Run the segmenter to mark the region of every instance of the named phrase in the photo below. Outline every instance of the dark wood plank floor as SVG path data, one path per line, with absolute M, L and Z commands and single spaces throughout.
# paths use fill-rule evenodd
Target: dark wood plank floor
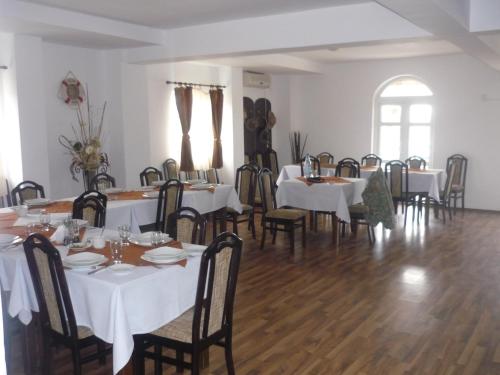
M 429 227 L 415 223 L 402 227 L 402 216 L 397 230 L 385 231 L 377 227 L 377 241 L 373 247 L 368 244 L 365 227 L 361 227 L 357 238 L 344 240 L 339 247 L 332 246 L 328 223 L 321 223 L 318 233 L 309 233 L 303 261 L 297 264 L 292 262 L 287 249 L 288 242 L 281 232 L 275 247 L 268 241 L 265 252 L 258 250 L 258 241 L 252 240 L 242 224 L 240 228 L 245 243 L 236 301 L 234 331 L 234 347 L 235 365 L 239 374 L 500 374 L 500 214 L 469 211 L 444 224 L 432 217 Z M 210 350 L 211 364 L 204 374 L 226 374 L 223 352 L 219 347 Z M 68 354 L 63 350 L 57 352 L 58 374 L 72 373 Z M 107 366 L 85 365 L 84 372 L 92 375 L 111 374 L 110 360 Z M 21 358 L 16 355 L 16 374 L 21 374 Z M 173 367 L 165 367 L 164 374 L 176 373 Z

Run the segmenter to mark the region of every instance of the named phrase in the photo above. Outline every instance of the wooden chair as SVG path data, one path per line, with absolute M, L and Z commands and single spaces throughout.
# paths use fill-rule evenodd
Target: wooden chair
M 367 154 L 361 158 L 361 165 L 364 166 L 374 167 L 375 166 L 381 166 L 382 162 L 382 158 L 381 158 L 375 154 Z
M 425 169 L 426 167 L 426 161 L 422 157 L 416 156 L 411 156 L 405 160 L 405 162 L 409 167 L 411 169 Z
M 99 173 L 94 176 L 90 183 L 90 190 L 96 190 L 102 192 L 109 188 L 113 188 L 117 186 L 116 185 L 115 178 L 111 176 L 106 173 Z
M 220 182 L 217 170 L 218 169 L 212 168 L 205 170 L 205 176 L 208 183 L 213 184 L 219 184 Z
M 416 195 L 408 192 L 409 185 L 408 176 L 408 165 L 398 160 L 392 160 L 385 164 L 385 176 L 388 181 L 389 189 L 391 193 L 395 209 L 395 213 L 397 213 L 397 204 L 401 202 L 404 213 L 404 223 L 406 226 L 407 212 L 408 208 L 411 204 L 415 209 L 416 203 Z M 414 221 L 415 210 L 413 210 L 413 219 Z
M 313 171 L 317 171 L 317 175 L 321 175 L 321 167 L 319 159 L 314 156 L 310 155 L 311 164 L 311 168 Z M 300 164 L 301 168 L 301 176 L 304 176 L 304 165 L 306 158 L 307 157 L 303 157 Z
M 327 152 L 322 152 L 315 157 L 319 160 L 320 164 L 324 166 L 328 164 L 333 164 L 334 162 L 334 157 L 331 153 Z
M 199 244 L 205 244 L 205 232 L 206 220 L 198 211 L 190 207 L 181 207 L 169 216 L 169 228 L 172 228 L 172 236 L 175 240 L 186 243 Z
M 335 172 L 335 176 L 339 177 L 358 178 L 360 177 L 360 167 L 359 162 L 352 158 L 344 158 L 338 162 L 336 168 Z
M 458 154 L 454 154 L 447 159 L 447 175 L 451 174 L 448 171 L 453 163 L 455 166 L 451 183 L 451 187 L 450 196 L 454 201 L 454 211 L 456 214 L 456 209 L 457 199 L 461 199 L 462 210 L 464 210 L 466 176 L 467 172 L 468 160 L 464 155 Z
M 13 205 L 24 204 L 25 201 L 29 199 L 41 198 L 45 198 L 45 194 L 43 186 L 33 181 L 27 180 L 20 183 L 12 189 L 11 196 Z
M 104 365 L 106 355 L 111 352 L 111 348 L 105 348 L 104 342 L 97 338 L 89 328 L 77 325 L 60 254 L 47 238 L 39 234 L 33 234 L 27 238 L 24 244 L 24 249 L 39 308 L 39 318 L 43 343 L 42 374 L 51 374 L 51 349 L 53 344 L 62 345 L 71 350 L 73 363 L 73 374 L 80 375 L 82 364 L 98 359 Z M 82 357 L 81 350 L 92 345 L 97 345 L 97 351 Z
M 161 180 L 163 179 L 163 175 L 161 171 L 154 167 L 146 167 L 140 174 L 141 187 L 142 186 L 150 186 L 154 180 L 155 181 Z
M 446 211 L 448 211 L 449 219 L 452 220 L 451 201 L 453 193 L 453 180 L 456 174 L 456 169 L 461 167 L 459 163 L 450 163 L 447 169 L 447 176 L 444 189 L 443 191 L 440 191 L 440 200 L 439 202 L 429 197 L 426 199 L 431 199 L 429 203 L 431 203 L 437 210 L 442 209 L 443 221 L 445 224 L 446 220 Z M 436 215 L 438 217 L 438 211 Z
M 302 246 L 305 247 L 306 237 L 306 219 L 307 212 L 303 210 L 283 208 L 277 208 L 276 203 L 274 184 L 272 180 L 272 173 L 269 169 L 264 169 L 259 172 L 259 183 L 263 210 L 262 217 L 262 235 L 260 248 L 262 249 L 265 243 L 266 231 L 269 229 L 273 235 L 272 243 L 275 243 L 277 231 L 281 231 L 288 232 L 290 240 L 290 252 L 294 253 L 295 232 L 295 228 L 302 227 Z
M 101 228 L 105 226 L 107 201 L 107 196 L 95 190 L 89 190 L 80 195 L 73 203 L 73 210 L 72 217 L 75 219 L 82 219 L 87 220 L 90 225 Z
M 171 158 L 169 158 L 165 160 L 165 161 L 162 165 L 164 175 L 167 180 L 170 179 L 179 179 L 178 169 L 177 168 L 177 164 L 175 160 Z
M 184 368 L 190 368 L 193 375 L 198 375 L 200 371 L 200 354 L 213 345 L 225 347 L 225 353 L 227 372 L 231 375 L 235 374 L 232 352 L 233 308 L 242 248 L 242 241 L 235 234 L 222 233 L 211 243 L 202 255 L 199 273 L 197 290 L 194 307 L 190 309 L 174 320 L 162 327 L 148 334 L 134 336 L 134 354 L 133 358 L 134 374 L 143 375 L 145 371 L 145 358 L 155 359 L 157 373 L 162 373 L 162 363 L 175 364 L 177 372 L 182 372 Z M 162 354 L 162 347 L 173 349 L 176 353 L 175 359 Z M 184 361 L 184 353 L 190 354 L 191 359 L 190 363 Z M 153 347 L 154 351 L 148 350 Z
M 267 158 L 269 162 L 270 170 L 272 171 L 274 184 L 275 182 L 275 185 L 277 181 L 279 176 L 280 171 L 278 161 L 276 150 L 270 149 L 267 151 Z
M 160 188 L 158 199 L 155 230 L 170 234 L 174 234 L 173 228 L 169 227 L 169 216 L 177 211 L 181 207 L 184 188 L 184 184 L 180 181 L 176 179 L 170 179 L 163 185 Z
M 248 222 L 248 228 L 252 231 L 252 236 L 255 240 L 254 200 L 255 198 L 255 191 L 257 183 L 257 179 L 258 171 L 256 166 L 248 164 L 245 164 L 236 170 L 235 190 L 237 191 L 243 210 L 241 214 L 230 207 L 226 207 L 227 220 L 231 221 L 233 225 L 233 232 L 238 236 L 238 223 Z

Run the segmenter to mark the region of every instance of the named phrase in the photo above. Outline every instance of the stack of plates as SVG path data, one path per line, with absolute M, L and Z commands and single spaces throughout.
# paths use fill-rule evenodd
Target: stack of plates
M 152 181 L 151 185 L 154 186 L 161 186 L 165 184 L 166 182 L 166 180 L 159 180 L 155 181 Z
M 146 251 L 141 257 L 142 259 L 152 263 L 165 264 L 171 264 L 187 258 L 188 254 L 184 250 L 170 247 L 161 247 L 152 250 Z
M 3 248 L 22 242 L 22 238 L 16 235 L 8 234 L 0 234 L 0 249 Z
M 91 267 L 94 267 L 103 263 L 109 259 L 103 255 L 89 252 L 82 252 L 72 255 L 70 255 L 64 258 L 63 261 L 64 266 L 69 267 L 75 269 L 87 269 Z
M 51 202 L 49 199 L 45 198 L 37 198 L 33 199 L 29 199 L 25 200 L 25 204 L 29 206 L 29 207 L 34 206 L 45 206 L 51 203 Z
M 134 234 L 130 236 L 129 241 L 134 244 L 141 246 L 145 246 L 149 247 L 152 246 L 151 240 L 151 236 L 153 232 L 143 232 L 145 233 L 138 234 Z M 168 234 L 164 233 L 162 233 L 162 243 L 166 243 L 172 240 L 172 239 Z
M 151 192 L 146 192 L 141 195 L 145 198 L 153 199 L 157 199 L 159 196 L 159 191 L 149 191 Z

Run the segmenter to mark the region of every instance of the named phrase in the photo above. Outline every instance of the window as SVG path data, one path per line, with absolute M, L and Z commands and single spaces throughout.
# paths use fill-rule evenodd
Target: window
M 385 84 L 379 89 L 379 93 L 375 98 L 374 108 L 375 112 L 374 121 L 374 151 L 385 161 L 397 159 L 404 160 L 410 156 L 416 155 L 422 157 L 431 165 L 432 147 L 433 93 L 424 83 L 413 77 L 398 77 Z

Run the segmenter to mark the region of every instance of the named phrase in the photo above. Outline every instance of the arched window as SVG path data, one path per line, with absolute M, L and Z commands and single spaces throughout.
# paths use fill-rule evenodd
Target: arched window
M 383 84 L 377 91 L 374 101 L 374 128 L 373 145 L 374 151 L 385 161 L 397 159 L 404 161 L 407 157 L 415 155 L 422 157 L 431 165 L 432 148 L 433 94 L 427 85 L 414 77 L 407 76 L 395 78 Z

